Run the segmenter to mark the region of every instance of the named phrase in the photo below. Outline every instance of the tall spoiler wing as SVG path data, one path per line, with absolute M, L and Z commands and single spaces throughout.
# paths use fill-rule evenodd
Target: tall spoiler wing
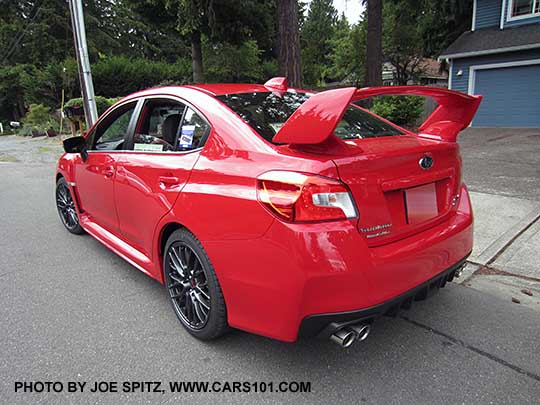
M 459 132 L 469 126 L 482 100 L 482 96 L 472 96 L 462 93 L 442 88 L 418 86 L 389 86 L 391 87 L 346 88 L 326 91 L 313 95 L 293 113 L 273 139 L 277 143 L 302 144 L 320 144 L 331 136 L 350 103 L 356 101 L 376 96 L 393 95 L 410 95 L 431 97 L 437 102 L 438 106 L 419 128 L 418 136 L 450 142 L 456 142 Z

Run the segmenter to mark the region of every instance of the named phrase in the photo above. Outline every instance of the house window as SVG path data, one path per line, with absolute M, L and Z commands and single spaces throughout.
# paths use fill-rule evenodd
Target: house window
M 528 17 L 536 15 L 540 15 L 540 0 L 512 0 L 510 3 L 510 19 Z

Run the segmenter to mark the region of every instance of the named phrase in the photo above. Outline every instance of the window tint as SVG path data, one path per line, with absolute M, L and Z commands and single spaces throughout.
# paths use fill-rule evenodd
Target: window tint
M 294 112 L 299 107 L 310 97 L 302 93 L 284 93 L 281 97 L 269 92 L 261 92 L 257 93 L 246 93 L 225 95 L 217 97 L 249 124 L 249 125 L 270 143 L 277 132 L 285 122 Z
M 169 100 L 161 100 L 150 100 L 146 102 L 141 113 L 141 117 L 134 136 L 134 150 L 151 152 L 176 151 L 175 146 L 180 124 L 185 108 L 183 104 Z
M 134 111 L 136 103 L 130 103 L 117 109 L 101 123 L 98 126 L 94 134 L 94 150 L 122 150 L 124 147 L 124 138 L 126 137 L 130 121 Z
M 182 125 L 178 140 L 178 148 L 181 150 L 186 150 L 195 149 L 203 146 L 207 136 L 210 130 L 209 126 L 204 119 L 188 106 Z
M 290 116 L 310 97 L 304 93 L 286 93 L 279 95 L 268 92 L 246 93 L 225 95 L 217 97 L 242 118 L 265 139 L 270 142 Z M 401 135 L 397 129 L 374 116 L 354 106 L 350 106 L 335 130 L 335 135 L 343 139 L 352 139 Z
M 392 126 L 379 119 L 371 114 L 356 107 L 351 106 L 346 111 L 342 119 L 337 126 L 334 132 L 336 136 L 342 139 L 358 139 L 391 136 L 401 135 L 402 133 Z

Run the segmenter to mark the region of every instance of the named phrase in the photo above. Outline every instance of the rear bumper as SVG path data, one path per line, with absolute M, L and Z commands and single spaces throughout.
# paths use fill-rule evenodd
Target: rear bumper
M 362 308 L 366 310 L 360 317 L 372 315 L 369 311 L 376 307 L 375 316 L 400 297 L 408 294 L 432 280 L 436 280 L 447 271 L 451 272 L 471 252 L 473 244 L 473 220 L 468 193 L 464 186 L 456 214 L 434 227 L 415 235 L 383 246 L 368 247 L 363 236 L 359 233 L 354 220 L 314 224 L 288 224 L 275 220 L 263 237 L 247 240 L 202 241 L 218 276 L 226 302 L 229 325 L 235 328 L 289 342 L 295 341 L 299 335 L 316 335 L 320 333 L 318 321 L 305 321 L 321 314 L 355 313 Z M 311 328 L 311 322 L 318 324 Z
M 335 331 L 348 325 L 362 323 L 371 323 L 376 319 L 382 316 L 396 316 L 401 309 L 409 309 L 414 301 L 420 301 L 427 298 L 454 279 L 456 272 L 464 266 L 466 261 L 467 256 L 452 266 L 426 282 L 396 297 L 374 306 L 353 311 L 311 315 L 303 319 L 299 329 L 299 338 L 308 337 L 329 338 Z

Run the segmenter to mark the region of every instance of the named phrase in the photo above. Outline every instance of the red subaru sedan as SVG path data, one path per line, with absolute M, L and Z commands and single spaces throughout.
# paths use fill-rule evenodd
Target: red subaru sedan
M 85 135 L 64 141 L 65 153 L 59 160 L 56 178 L 56 199 L 60 218 L 68 231 L 78 234 L 86 232 L 146 274 L 164 284 L 177 317 L 187 331 L 199 339 L 215 339 L 231 327 L 289 342 L 304 336 L 326 337 L 344 346 L 366 338 L 375 318 L 392 314 L 442 287 L 458 273 L 472 249 L 473 238 L 471 206 L 466 186 L 462 183 L 460 154 L 456 140 L 458 132 L 469 125 L 482 98 L 438 88 L 416 87 L 345 88 L 317 93 L 288 88 L 285 78 L 275 78 L 263 85 L 223 84 L 155 88 L 127 96 L 109 109 Z M 359 107 L 353 102 L 374 96 L 399 94 L 433 97 L 439 106 L 414 134 Z

